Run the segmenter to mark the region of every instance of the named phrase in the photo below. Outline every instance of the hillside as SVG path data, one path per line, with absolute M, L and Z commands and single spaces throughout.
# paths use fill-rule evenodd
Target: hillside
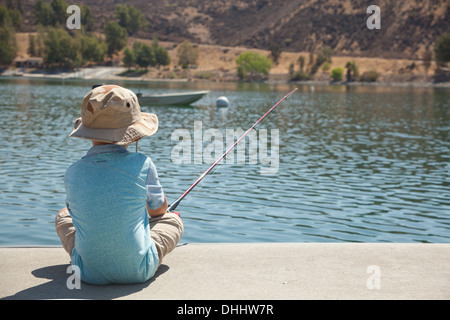
M 450 2 L 446 0 L 381 0 L 376 3 L 381 9 L 381 30 L 368 30 L 365 23 L 370 14 L 365 13 L 370 1 L 360 0 L 293 0 L 285 1 L 263 0 L 230 0 L 226 1 L 212 0 L 131 0 L 124 2 L 112 0 L 83 0 L 76 4 L 89 4 L 96 19 L 96 30 L 101 31 L 105 23 L 113 17 L 116 3 L 124 3 L 135 6 L 143 12 L 149 21 L 149 30 L 139 32 L 135 37 L 151 39 L 154 35 L 162 41 L 177 43 L 185 39 L 201 44 L 268 49 L 271 43 L 277 43 L 285 52 L 305 52 L 316 51 L 325 45 L 333 48 L 333 55 L 406 59 L 420 59 L 426 48 L 432 46 L 440 34 L 450 31 Z M 34 12 L 34 0 L 21 0 L 24 11 L 24 23 L 21 31 L 31 32 L 36 30 Z

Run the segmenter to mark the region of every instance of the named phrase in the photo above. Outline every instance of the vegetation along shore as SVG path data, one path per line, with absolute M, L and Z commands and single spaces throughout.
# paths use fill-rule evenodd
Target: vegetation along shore
M 62 0 L 42 1 L 0 1 L 0 53 L 1 74 L 12 76 L 52 76 L 60 74 L 69 74 L 74 77 L 83 77 L 87 72 L 79 72 L 95 67 L 113 67 L 110 72 L 103 72 L 104 76 L 144 80 L 155 79 L 201 81 L 303 81 L 315 83 L 396 83 L 418 85 L 447 85 L 450 80 L 450 70 L 447 65 L 450 60 L 450 33 L 443 32 L 432 40 L 428 39 L 427 46 L 413 54 L 403 47 L 404 54 L 381 53 L 373 55 L 357 50 L 343 50 L 341 46 L 323 41 L 313 46 L 293 46 L 287 37 L 282 41 L 268 41 L 264 47 L 253 46 L 248 40 L 234 45 L 222 39 L 212 40 L 206 36 L 202 37 L 198 27 L 185 37 L 171 37 L 169 31 L 161 32 L 160 27 L 150 20 L 139 1 L 129 1 L 129 5 L 115 4 L 100 16 L 103 24 L 99 25 L 97 6 L 88 0 L 81 7 L 81 30 L 69 30 L 66 26 L 68 4 Z M 201 14 L 180 6 L 175 12 L 182 10 L 200 18 Z M 241 14 L 251 14 L 243 8 Z M 174 27 L 180 25 L 179 21 L 174 23 Z M 168 20 L 166 28 L 170 27 Z M 136 7 L 131 4 L 136 2 Z

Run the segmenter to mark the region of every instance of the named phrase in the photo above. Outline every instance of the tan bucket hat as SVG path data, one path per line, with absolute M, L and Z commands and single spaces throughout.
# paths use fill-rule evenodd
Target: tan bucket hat
M 75 137 L 117 144 L 120 145 L 126 145 L 136 141 L 146 136 L 150 136 L 156 133 L 158 129 L 158 119 L 155 114 L 147 113 L 142 113 L 140 107 L 137 96 L 131 91 L 125 88 L 115 85 L 104 85 L 91 90 L 84 98 L 81 105 L 81 117 L 75 120 L 74 128 L 69 137 Z

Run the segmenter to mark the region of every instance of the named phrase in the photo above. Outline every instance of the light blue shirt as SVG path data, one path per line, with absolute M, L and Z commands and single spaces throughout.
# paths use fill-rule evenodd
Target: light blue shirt
M 76 265 L 80 268 L 82 281 L 94 284 L 125 283 L 141 283 L 146 281 L 154 275 L 159 264 L 158 254 L 155 245 L 150 236 L 150 229 L 146 204 L 152 209 L 160 207 L 164 202 L 164 193 L 160 184 L 156 169 L 151 159 L 140 153 L 130 153 L 123 147 L 115 145 L 100 145 L 92 148 L 88 151 L 87 155 L 68 168 L 65 175 L 66 203 L 73 220 L 76 231 L 75 238 L 75 246 L 72 252 L 72 265 Z

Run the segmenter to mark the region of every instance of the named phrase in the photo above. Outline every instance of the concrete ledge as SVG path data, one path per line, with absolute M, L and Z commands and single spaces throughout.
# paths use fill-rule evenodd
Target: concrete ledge
M 178 246 L 163 262 L 154 278 L 143 284 L 96 286 L 81 283 L 81 289 L 67 289 L 66 282 L 71 274 L 66 273 L 70 259 L 61 247 L 20 248 L 0 248 L 0 299 L 181 299 L 235 300 L 346 299 L 450 299 L 450 244 L 415 244 L 297 243 L 241 243 L 235 244 L 186 244 Z

